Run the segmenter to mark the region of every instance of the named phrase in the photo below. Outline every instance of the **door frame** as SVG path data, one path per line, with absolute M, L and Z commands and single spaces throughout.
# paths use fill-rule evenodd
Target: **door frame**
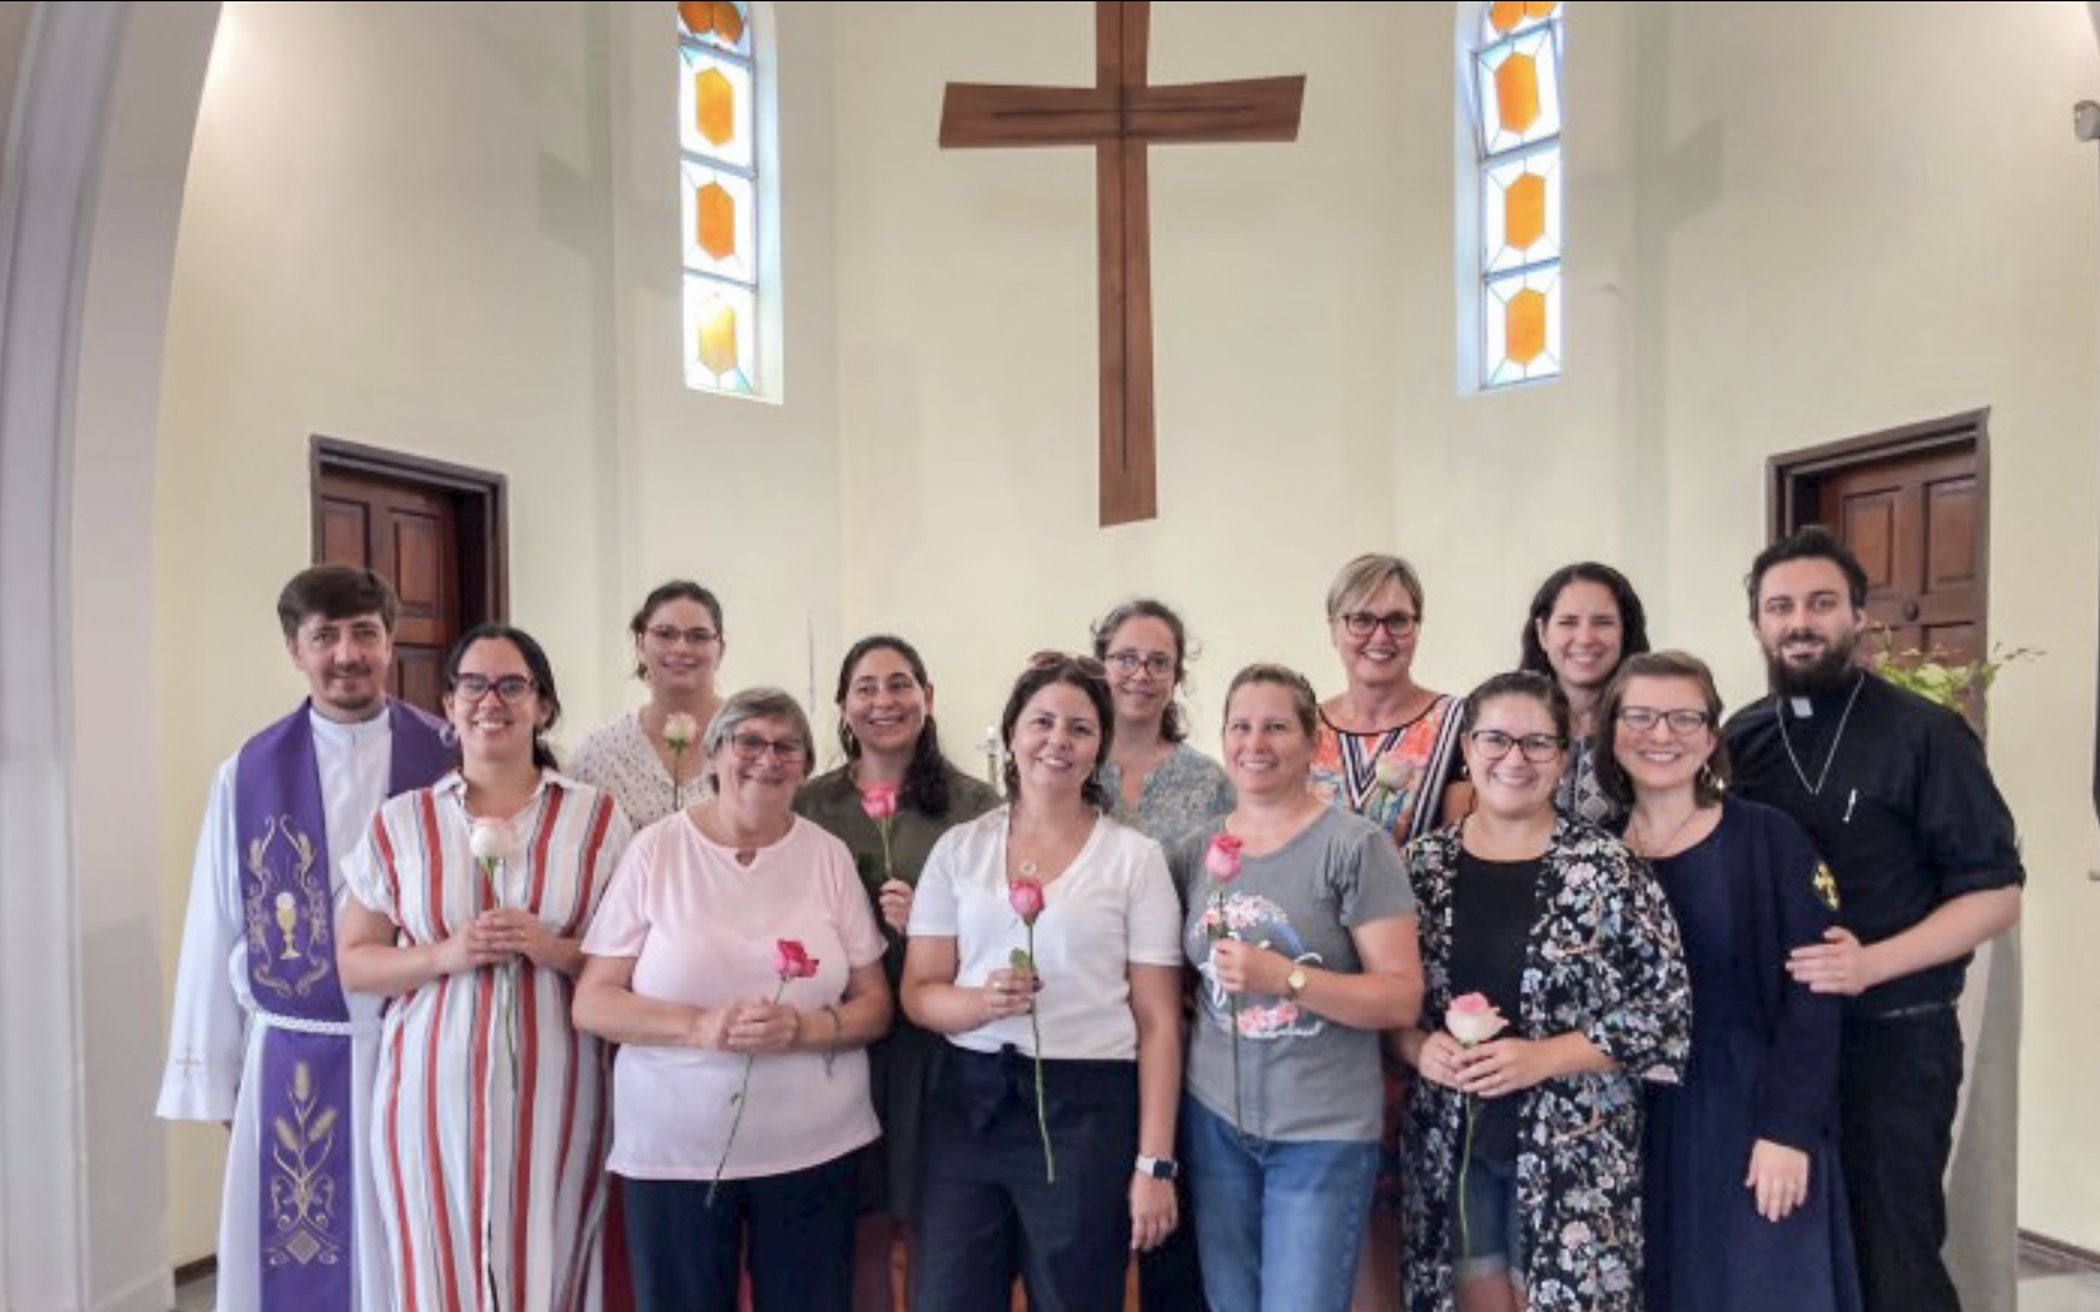
M 1989 652 L 1990 499 L 1989 494 L 1989 406 L 1871 434 L 1829 442 L 1768 457 L 1767 501 L 1768 541 L 1776 541 L 1805 523 L 1828 522 L 1819 514 L 1807 514 L 1816 484 L 1831 474 L 1895 458 L 1970 451 L 1975 461 L 1978 557 L 1978 651 Z
M 325 538 L 321 484 L 324 473 L 363 474 L 449 494 L 458 508 L 462 623 L 468 629 L 481 622 L 508 623 L 507 512 L 507 477 L 501 474 L 316 434 L 310 437 L 311 557 L 320 560 Z

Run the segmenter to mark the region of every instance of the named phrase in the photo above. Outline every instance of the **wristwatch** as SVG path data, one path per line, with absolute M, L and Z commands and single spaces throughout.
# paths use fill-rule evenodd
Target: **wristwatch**
M 1171 1180 L 1177 1178 L 1179 1171 L 1178 1163 L 1174 1159 L 1140 1154 L 1136 1158 L 1136 1170 L 1140 1173 L 1156 1179 Z
M 1285 993 L 1287 998 L 1295 1001 L 1308 982 L 1308 976 L 1306 970 L 1301 966 L 1295 966 L 1287 975 L 1285 981 Z

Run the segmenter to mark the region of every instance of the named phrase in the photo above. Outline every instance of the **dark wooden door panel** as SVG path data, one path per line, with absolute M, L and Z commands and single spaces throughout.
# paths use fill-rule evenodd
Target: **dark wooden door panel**
M 499 617 L 491 612 L 488 581 L 501 576 L 499 540 L 483 531 L 472 544 L 461 540 L 469 524 L 483 528 L 500 522 L 500 511 L 489 503 L 500 489 L 500 479 L 491 477 L 488 492 L 459 486 L 457 477 L 422 480 L 411 469 L 398 473 L 332 466 L 316 456 L 316 548 L 322 561 L 370 568 L 390 581 L 401 602 L 394 635 L 393 694 L 434 713 L 441 710 L 442 662 L 451 645 L 472 625 Z
M 1876 634 L 1862 646 L 1861 659 L 1871 659 L 1885 645 L 1955 664 L 1981 657 L 1987 641 L 1987 474 L 1983 412 L 1774 458 L 1775 530 L 1781 534 L 1813 521 L 1829 525 L 1852 547 L 1868 577 L 1866 616 Z

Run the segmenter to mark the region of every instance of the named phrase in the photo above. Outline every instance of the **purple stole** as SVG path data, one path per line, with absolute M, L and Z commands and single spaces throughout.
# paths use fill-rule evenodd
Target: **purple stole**
M 247 976 L 263 1031 L 258 1097 L 260 1287 L 263 1308 L 350 1312 L 357 1185 L 352 1103 L 353 1046 L 349 1014 L 336 971 L 330 863 L 323 796 L 306 704 L 300 708 L 248 741 L 240 751 L 235 778 L 235 820 L 246 928 Z M 452 767 L 455 759 L 439 721 L 401 702 L 389 700 L 391 748 L 388 795 L 430 784 Z

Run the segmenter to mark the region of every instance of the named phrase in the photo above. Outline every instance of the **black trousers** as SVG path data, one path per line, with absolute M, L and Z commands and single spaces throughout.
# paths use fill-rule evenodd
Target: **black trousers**
M 1056 1183 L 1048 1182 L 1036 1111 L 1033 1060 L 1009 1047 L 996 1057 L 951 1047 L 941 1054 L 921 1129 L 919 1237 L 912 1302 L 913 1312 L 996 1312 L 1009 1306 L 1011 1281 L 1020 1273 L 1032 1312 L 1100 1312 L 1121 1307 L 1130 1249 L 1129 1192 L 1137 1147 L 1139 1086 L 1133 1061 L 1052 1061 L 1045 1064 L 1046 1106 L 1056 1168 Z
M 740 1260 L 747 1243 L 755 1312 L 851 1312 L 854 1233 L 857 1205 L 857 1151 L 809 1169 L 780 1175 L 723 1181 L 710 1207 L 707 1181 L 622 1179 L 627 1245 L 638 1312 L 735 1312 Z
M 1866 1312 L 1959 1312 L 1959 1301 L 1941 1255 L 1947 1228 L 1943 1182 L 1951 1151 L 1952 1132 L 1962 1069 L 1962 1042 L 1954 1009 L 1947 1007 L 1893 1017 L 1845 1019 L 1840 1069 L 1841 1152 Z

